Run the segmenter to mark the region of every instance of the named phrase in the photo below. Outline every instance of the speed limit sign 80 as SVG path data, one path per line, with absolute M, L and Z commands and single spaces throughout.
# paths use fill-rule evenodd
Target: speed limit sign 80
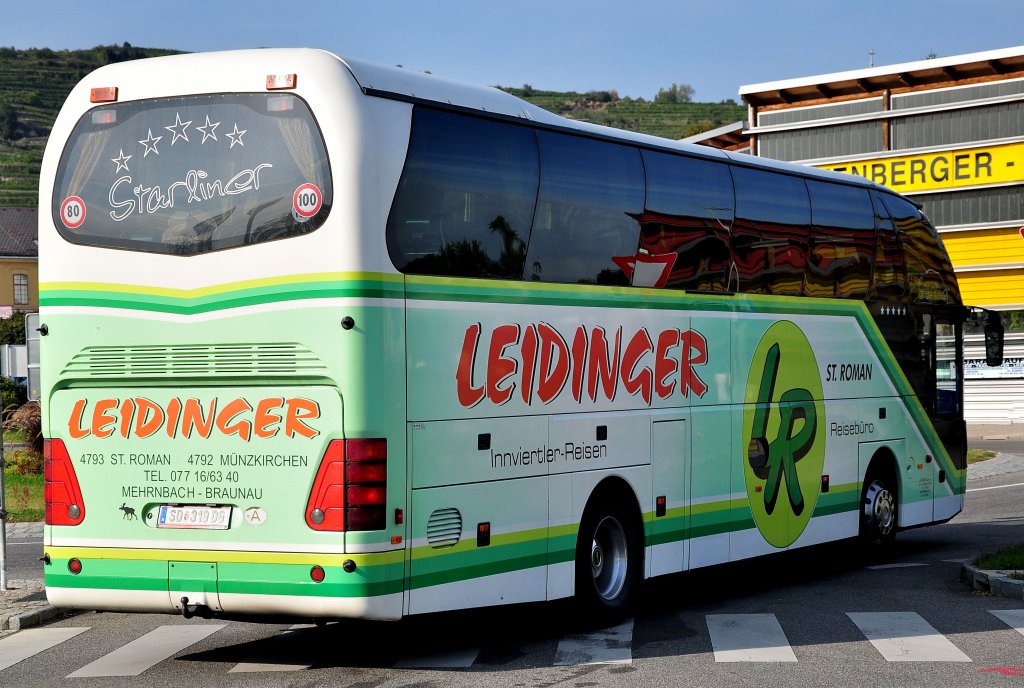
M 70 229 L 76 229 L 84 223 L 86 216 L 86 206 L 84 202 L 80 197 L 74 196 L 70 196 L 61 203 L 60 213 L 61 219 L 64 225 Z

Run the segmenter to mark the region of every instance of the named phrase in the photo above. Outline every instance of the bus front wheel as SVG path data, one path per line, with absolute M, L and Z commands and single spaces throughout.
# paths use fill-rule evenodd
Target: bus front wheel
M 604 500 L 588 505 L 581 522 L 576 549 L 576 598 L 586 617 L 596 621 L 611 621 L 620 619 L 629 613 L 641 578 L 642 560 L 642 548 L 635 518 L 620 504 Z

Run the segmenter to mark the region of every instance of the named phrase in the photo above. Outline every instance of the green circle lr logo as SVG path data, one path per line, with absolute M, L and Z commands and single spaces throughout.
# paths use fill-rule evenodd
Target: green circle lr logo
M 792 544 L 803 531 L 810 519 L 819 491 L 825 453 L 825 416 L 821 381 L 814 353 L 804 333 L 791 321 L 778 321 L 768 328 L 755 350 L 747 380 L 744 412 L 745 480 L 749 503 L 757 527 L 769 543 L 780 548 Z

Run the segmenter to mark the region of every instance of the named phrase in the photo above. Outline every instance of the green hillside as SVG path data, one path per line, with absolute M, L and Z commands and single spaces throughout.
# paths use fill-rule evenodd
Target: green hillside
M 0 46 L 0 206 L 36 206 L 39 169 L 47 136 L 60 108 L 75 84 L 88 73 L 103 65 L 134 59 L 171 54 L 179 51 L 133 47 L 126 43 L 122 46 L 99 46 L 90 50 L 54 51 L 46 48 L 23 50 Z
M 37 204 L 38 174 L 47 136 L 61 106 L 75 84 L 90 71 L 109 63 L 177 53 L 181 51 L 134 47 L 126 43 L 121 46 L 99 46 L 89 50 L 57 51 L 44 48 L 24 50 L 0 47 L 0 206 L 32 207 Z M 731 101 L 723 103 L 659 102 L 617 97 L 616 91 L 594 91 L 585 93 L 541 91 L 525 86 L 521 88 L 501 88 L 559 115 L 588 122 L 677 139 L 742 119 L 745 115 L 745 109 Z
M 680 139 L 744 119 L 746 115 L 745 108 L 731 100 L 719 103 L 677 102 L 656 102 L 643 99 L 619 98 L 615 91 L 593 91 L 585 93 L 542 91 L 529 87 L 513 88 L 498 86 L 503 90 L 526 100 L 542 108 L 568 118 L 673 139 Z

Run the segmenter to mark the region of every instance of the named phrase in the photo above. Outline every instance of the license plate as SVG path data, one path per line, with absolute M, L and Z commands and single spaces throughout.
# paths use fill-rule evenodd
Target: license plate
M 228 529 L 230 525 L 231 506 L 179 506 L 163 505 L 159 507 L 157 528 L 203 529 Z

